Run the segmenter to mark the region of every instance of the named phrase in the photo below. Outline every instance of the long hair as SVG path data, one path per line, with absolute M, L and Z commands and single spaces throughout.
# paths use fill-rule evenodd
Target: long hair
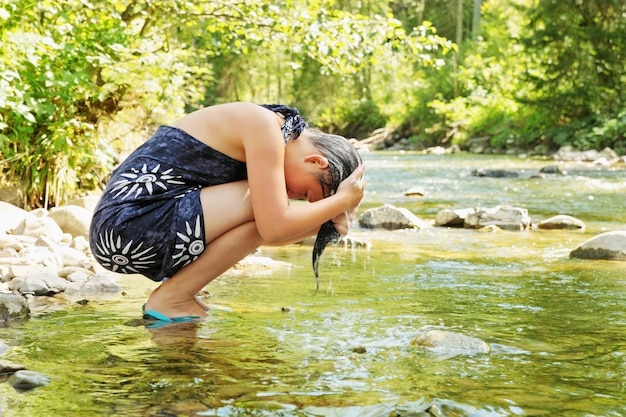
M 326 133 L 314 128 L 306 128 L 303 133 L 306 133 L 310 137 L 311 142 L 328 161 L 329 165 L 319 179 L 324 186 L 324 198 L 335 193 L 340 183 L 346 178 L 362 163 L 362 159 L 354 147 L 345 137 Z

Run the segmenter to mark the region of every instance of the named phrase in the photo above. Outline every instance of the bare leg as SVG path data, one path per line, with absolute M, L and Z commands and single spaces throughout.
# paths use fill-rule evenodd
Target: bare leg
M 197 260 L 188 265 L 163 283 L 152 293 L 146 305 L 146 309 L 153 309 L 169 317 L 192 316 L 206 316 L 206 311 L 195 301 L 195 296 L 201 289 L 259 246 L 262 242 L 259 236 L 254 222 L 248 222 L 226 233 L 213 241 Z
M 157 311 L 169 317 L 194 316 L 206 316 L 205 310 L 196 300 L 195 295 L 205 286 L 263 243 L 255 224 L 248 192 L 247 180 L 202 189 L 200 197 L 205 221 L 206 248 L 199 258 L 180 270 L 160 285 L 150 296 L 146 304 L 146 309 Z

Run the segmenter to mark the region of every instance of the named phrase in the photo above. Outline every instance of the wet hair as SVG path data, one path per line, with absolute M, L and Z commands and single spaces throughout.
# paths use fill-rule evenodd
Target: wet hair
M 325 133 L 315 128 L 310 128 L 306 120 L 302 117 L 297 109 L 281 104 L 261 104 L 262 107 L 279 114 L 286 120 L 281 129 L 285 143 L 291 140 L 295 140 L 303 133 L 307 133 L 312 143 L 329 162 L 329 166 L 319 178 L 322 188 L 324 198 L 334 194 L 340 183 L 352 173 L 362 162 L 360 155 L 347 139 L 341 136 L 332 134 Z
M 314 128 L 305 128 L 302 134 L 307 134 L 311 142 L 328 161 L 328 168 L 321 174 L 319 179 L 322 186 L 324 197 L 327 197 L 335 193 L 340 183 L 346 178 L 362 163 L 362 159 L 354 147 L 345 137 L 326 133 Z

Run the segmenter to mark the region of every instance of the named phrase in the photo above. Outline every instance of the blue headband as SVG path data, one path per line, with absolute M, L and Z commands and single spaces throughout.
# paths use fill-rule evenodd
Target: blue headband
M 281 104 L 261 104 L 261 106 L 276 113 L 281 114 L 285 119 L 285 123 L 281 129 L 285 143 L 291 139 L 297 139 L 304 130 L 304 129 L 308 127 L 308 123 L 302 118 L 298 110 Z

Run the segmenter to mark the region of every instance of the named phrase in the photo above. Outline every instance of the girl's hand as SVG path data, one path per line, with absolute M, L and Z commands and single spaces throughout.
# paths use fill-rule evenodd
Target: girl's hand
M 351 219 L 348 215 L 348 212 L 344 212 L 333 218 L 332 221 L 337 231 L 343 237 L 349 233 L 350 229 Z
M 358 206 L 364 195 L 365 183 L 363 176 L 365 165 L 360 165 L 356 170 L 339 185 L 337 193 L 344 193 L 348 194 L 350 204 L 348 210 L 336 216 L 332 220 L 336 229 L 342 236 L 346 236 L 350 230 L 350 226 L 356 214 Z
M 341 182 L 337 190 L 337 194 L 343 195 L 348 201 L 348 207 L 347 212 L 353 216 L 355 211 L 362 199 L 364 194 L 365 184 L 363 177 L 365 167 L 362 163 L 351 175 Z
M 357 212 L 357 207 L 340 214 L 333 218 L 332 221 L 336 229 L 340 234 L 343 237 L 349 233 L 351 225 Z

